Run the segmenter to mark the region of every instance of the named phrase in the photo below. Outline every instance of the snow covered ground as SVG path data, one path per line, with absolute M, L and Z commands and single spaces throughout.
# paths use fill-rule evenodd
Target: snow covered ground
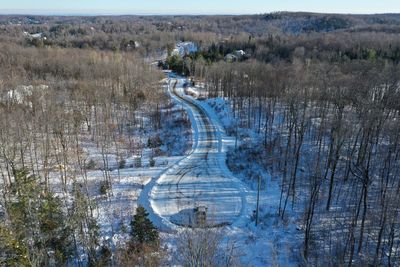
M 97 155 L 94 148 L 90 149 L 90 158 L 102 169 L 98 170 L 88 171 L 87 176 L 88 182 L 93 185 L 92 190 L 92 194 L 96 201 L 96 205 L 95 216 L 100 226 L 101 236 L 104 241 L 113 247 L 130 239 L 129 230 L 129 225 L 138 204 L 139 198 L 147 187 L 146 185 L 153 183 L 162 173 L 184 157 L 191 142 L 191 133 L 186 130 L 187 126 L 178 124 L 186 123 L 185 112 L 179 107 L 174 105 L 165 110 L 170 113 L 170 121 L 163 121 L 163 127 L 158 132 L 148 128 L 138 142 L 145 147 L 141 150 L 140 155 L 135 154 L 125 155 L 124 159 L 125 163 L 123 167 L 118 166 L 118 162 L 115 158 L 114 151 L 110 151 L 108 158 L 110 159 L 108 175 L 111 179 L 111 187 L 108 195 L 99 193 L 99 182 L 104 180 L 104 170 L 101 164 L 101 155 Z M 159 137 L 162 142 L 157 148 L 148 147 L 148 138 Z M 154 159 L 154 166 L 150 163 Z M 140 157 L 140 164 L 137 163 Z
M 301 261 L 299 251 L 303 235 L 296 220 L 301 216 L 293 211 L 289 211 L 283 220 L 277 214 L 280 197 L 280 179 L 271 176 L 268 172 L 249 157 L 250 151 L 243 150 L 241 155 L 235 148 L 235 137 L 225 134 L 236 127 L 229 104 L 225 99 L 219 98 L 199 101 L 190 96 L 185 96 L 185 99 L 189 99 L 204 110 L 215 128 L 219 146 L 219 162 L 224 161 L 219 166 L 221 172 L 232 180 L 240 190 L 242 205 L 241 215 L 232 220 L 232 224 L 222 228 L 225 238 L 222 246 L 234 242 L 236 252 L 242 264 L 249 266 L 298 266 Z M 247 129 L 242 129 L 238 127 L 239 136 L 246 136 L 246 140 L 253 149 L 261 144 L 263 138 L 254 131 Z M 261 175 L 260 209 L 259 224 L 255 226 L 254 212 L 256 208 L 257 192 L 257 180 L 248 177 Z M 225 161 L 230 162 L 231 167 L 238 166 L 244 171 L 233 174 L 227 167 Z M 244 144 L 243 139 L 239 137 L 238 147 Z M 197 88 L 190 88 L 190 93 Z M 237 180 L 234 176 L 238 177 L 241 181 Z
M 262 181 L 260 199 L 260 217 L 258 227 L 255 226 L 254 213 L 256 206 L 257 193 L 255 181 L 244 176 L 245 172 L 232 174 L 226 165 L 228 153 L 232 157 L 235 146 L 235 137 L 226 135 L 226 130 L 234 127 L 231 111 L 227 102 L 223 99 L 209 99 L 205 101 L 200 101 L 193 98 L 195 94 L 185 95 L 182 86 L 186 81 L 178 76 L 177 95 L 171 94 L 172 99 L 187 109 L 191 119 L 193 131 L 193 147 L 190 153 L 160 175 L 159 179 L 153 179 L 142 192 L 139 201 L 150 213 L 150 218 L 164 232 L 161 236 L 168 247 L 173 250 L 176 243 L 176 238 L 183 229 L 176 224 L 186 224 L 190 215 L 187 211 L 199 206 L 208 206 L 208 217 L 211 223 L 224 223 L 229 224 L 221 228 L 224 238 L 221 247 L 235 243 L 235 253 L 240 258 L 241 264 L 251 266 L 298 266 L 301 259 L 297 256 L 303 235 L 296 222 L 297 214 L 289 212 L 283 220 L 277 215 L 277 209 L 280 197 L 280 186 L 278 177 L 271 177 L 267 171 L 248 159 L 244 150 L 241 159 L 229 158 L 228 162 L 232 161 L 247 170 L 249 174 L 256 173 L 262 175 Z M 253 146 L 257 146 L 258 138 L 257 134 L 248 130 L 240 130 L 242 135 L 248 136 Z M 191 92 L 197 88 L 191 88 L 186 92 Z
M 138 204 L 138 199 L 142 191 L 151 180 L 159 176 L 166 169 L 182 158 L 181 156 L 172 156 L 170 157 L 157 157 L 155 167 L 151 167 L 147 165 L 139 168 L 133 167 L 126 168 L 119 170 L 115 170 L 109 173 L 113 179 L 112 185 L 111 196 L 107 197 L 99 195 L 97 197 L 97 207 L 95 215 L 100 226 L 102 239 L 110 242 L 113 246 L 118 244 L 118 242 L 123 242 L 129 238 L 129 231 L 124 228 L 128 227 Z M 102 180 L 102 171 L 93 171 L 88 173 L 88 179 L 93 182 Z
M 255 131 L 238 128 L 240 137 L 237 146 L 244 149 L 235 150 L 235 137 L 225 134 L 234 132 L 236 127 L 228 101 L 221 98 L 208 99 L 203 102 L 194 98 L 205 93 L 194 87 L 183 89 L 185 78 L 173 77 L 169 81 L 170 96 L 174 101 L 166 112 L 172 112 L 172 118 L 169 124 L 163 125 L 161 132 L 150 130 L 140 134 L 136 133 L 134 143 L 140 146 L 141 166 L 135 166 L 138 155 L 121 145 L 118 149 L 107 147 L 107 151 L 103 153 L 96 144 L 92 144 L 89 139 L 81 144 L 88 163 L 92 161 L 96 164 L 86 172 L 89 194 L 96 202 L 94 215 L 99 224 L 102 240 L 113 247 L 129 239 L 129 225 L 138 204 L 144 206 L 154 224 L 162 231 L 160 237 L 172 256 L 183 228 L 177 225 L 188 224 L 193 218 L 191 211 L 196 207 L 203 206 L 207 207 L 208 223 L 223 225 L 220 229 L 223 234 L 222 248 L 234 243 L 236 254 L 240 259 L 242 265 L 253 266 L 297 266 L 301 260 L 298 256 L 303 233 L 296 220 L 300 215 L 289 209 L 283 221 L 277 214 L 280 197 L 280 186 L 278 177 L 272 177 L 264 167 L 252 160 L 249 154 L 261 144 L 262 139 Z M 256 179 L 248 179 L 261 174 L 260 214 L 259 225 L 255 227 L 254 212 L 256 207 L 257 187 Z M 105 181 L 105 171 L 110 178 L 112 186 L 108 194 L 101 194 L 100 189 L 101 181 Z M 149 136 L 154 137 L 159 136 L 163 143 L 158 149 L 146 147 Z M 51 182 L 54 189 L 61 189 L 56 171 Z M 108 159 L 107 169 L 102 162 L 105 155 Z M 171 91 L 176 80 L 176 94 Z M 150 166 L 150 159 L 155 159 L 154 167 Z M 120 159 L 124 159 L 124 166 L 120 166 Z M 191 132 L 189 132 L 187 123 L 191 123 Z M 185 154 L 189 147 L 190 153 Z
M 139 113 L 140 119 L 144 121 L 141 127 L 136 127 L 134 132 L 126 133 L 123 142 L 116 144 L 105 144 L 103 148 L 91 140 L 90 136 L 82 136 L 80 144 L 82 148 L 81 156 L 87 167 L 85 170 L 76 169 L 76 182 L 87 185 L 88 192 L 94 206 L 93 215 L 100 228 L 100 236 L 102 241 L 113 249 L 120 243 L 125 243 L 130 237 L 130 222 L 133 217 L 142 191 L 146 189 L 146 185 L 153 182 L 167 169 L 171 167 L 185 156 L 191 148 L 192 140 L 190 122 L 185 111 L 181 106 L 172 103 L 164 105 L 161 111 L 162 115 L 161 127 L 155 130 L 153 125 L 147 123 L 148 119 L 147 115 Z M 64 192 L 60 182 L 60 170 L 56 167 L 50 174 L 50 183 L 53 190 L 60 197 L 70 200 L 70 196 Z M 101 187 L 107 180 L 111 183 L 107 190 L 102 192 Z M 72 178 L 68 183 L 67 187 L 72 188 Z M 66 171 L 74 171 L 72 167 L 68 166 Z M 150 140 L 155 140 L 150 146 Z M 59 167 L 64 170 L 64 166 Z
M 235 150 L 235 137 L 227 135 L 235 126 L 229 102 L 220 98 L 201 101 L 194 99 L 196 88 L 191 88 L 186 96 L 182 86 L 187 80 L 178 77 L 169 82 L 178 81 L 176 95 L 170 91 L 174 103 L 170 111 L 175 112 L 174 123 L 168 126 L 160 133 L 150 132 L 137 141 L 145 145 L 148 136 L 159 136 L 165 142 L 159 148 L 159 155 L 154 156 L 154 148 L 145 148 L 141 153 L 141 166 L 135 166 L 137 155 L 133 155 L 124 150 L 119 150 L 119 157 L 111 147 L 106 153 L 109 160 L 107 175 L 112 179 L 112 186 L 108 195 L 100 194 L 99 182 L 104 180 L 105 171 L 102 162 L 102 156 L 95 146 L 84 145 L 88 160 L 93 160 L 96 164 L 96 168 L 87 171 L 87 180 L 91 195 L 96 201 L 96 208 L 94 214 L 99 224 L 103 241 L 113 247 L 129 239 L 129 223 L 138 204 L 144 206 L 150 214 L 150 219 L 162 232 L 160 236 L 171 255 L 176 248 L 177 241 L 184 228 L 177 225 L 188 224 L 192 217 L 193 208 L 206 205 L 208 222 L 212 224 L 221 224 L 226 225 L 220 229 L 224 236 L 221 247 L 226 247 L 230 244 L 234 244 L 236 254 L 240 259 L 242 265 L 255 266 L 297 266 L 300 260 L 298 251 L 301 244 L 302 233 L 295 219 L 300 216 L 289 210 L 283 221 L 277 214 L 280 196 L 280 186 L 277 177 L 272 177 L 268 172 L 249 157 L 250 151 L 245 150 Z M 239 148 L 247 141 L 250 148 L 257 148 L 261 139 L 254 131 L 239 128 L 240 136 L 248 136 L 237 143 Z M 260 200 L 260 215 L 259 226 L 255 226 L 254 216 L 257 192 L 256 180 L 248 178 L 259 173 L 262 177 Z M 185 123 L 189 117 L 193 132 L 187 132 L 187 126 L 181 128 L 174 124 Z M 121 155 L 125 162 L 125 167 L 118 166 Z M 188 154 L 183 155 L 189 144 L 193 146 Z M 151 168 L 150 161 L 154 157 L 155 165 Z
M 175 101 L 185 106 L 192 120 L 195 139 L 192 150 L 189 155 L 167 170 L 157 181 L 149 193 L 150 205 L 155 214 L 161 217 L 162 227 L 176 228 L 170 222 L 179 225 L 190 223 L 193 219 L 192 209 L 202 206 L 207 207 L 207 223 L 212 224 L 232 224 L 242 215 L 245 204 L 245 186 L 237 179 L 232 176 L 225 166 L 225 154 L 222 150 L 221 133 L 210 118 L 207 111 L 193 99 L 183 94 L 184 79 L 172 79 L 170 83 L 170 92 Z M 176 91 L 173 85 L 177 80 Z

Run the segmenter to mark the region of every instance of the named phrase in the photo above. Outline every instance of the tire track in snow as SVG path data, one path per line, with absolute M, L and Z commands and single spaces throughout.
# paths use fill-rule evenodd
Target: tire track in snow
M 230 224 L 236 221 L 243 213 L 245 201 L 242 185 L 226 171 L 226 166 L 220 167 L 226 163 L 221 158 L 222 154 L 221 149 L 221 138 L 216 127 L 204 108 L 189 98 L 181 95 L 174 86 L 172 92 L 170 87 L 170 92 L 172 97 L 186 108 L 189 113 L 192 123 L 192 127 L 195 132 L 192 151 L 185 157 L 164 172 L 158 179 L 147 186 L 138 201 L 149 210 L 151 220 L 160 228 L 166 230 L 177 229 L 177 226 L 171 222 L 171 218 L 185 210 L 192 209 L 199 205 L 208 207 L 208 217 L 212 223 L 219 224 Z

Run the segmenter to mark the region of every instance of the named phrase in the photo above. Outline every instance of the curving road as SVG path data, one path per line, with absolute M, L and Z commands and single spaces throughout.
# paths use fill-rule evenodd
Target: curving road
M 205 110 L 195 101 L 191 98 L 183 94 L 182 85 L 185 80 L 180 79 L 170 82 L 170 92 L 173 98 L 185 107 L 191 115 L 192 125 L 194 129 L 194 143 L 193 148 L 190 154 L 165 172 L 157 181 L 154 185 L 150 193 L 150 204 L 155 214 L 168 221 L 178 225 L 191 223 L 194 217 L 189 214 L 196 207 L 203 206 L 207 207 L 207 222 L 211 224 L 231 224 L 241 215 L 243 206 L 243 195 L 241 192 L 240 186 L 229 174 L 226 170 L 224 154 L 220 150 L 220 140 L 217 129 Z

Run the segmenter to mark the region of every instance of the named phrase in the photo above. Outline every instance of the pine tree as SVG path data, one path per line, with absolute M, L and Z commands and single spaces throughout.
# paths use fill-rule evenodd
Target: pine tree
M 158 231 L 149 219 L 148 216 L 149 215 L 143 207 L 139 206 L 136 210 L 134 217 L 130 224 L 131 226 L 131 234 L 132 238 L 126 246 L 121 246 L 117 247 L 115 255 L 115 261 L 118 266 L 162 266 L 161 261 L 165 255 L 163 250 L 160 248 L 159 235 Z
M 0 222 L 0 266 L 34 266 L 34 264 L 30 261 L 28 248 L 23 243 L 18 240 L 13 232 Z
M 136 215 L 135 213 L 134 218 L 131 222 L 133 240 L 141 244 L 158 242 L 159 237 L 158 232 L 157 230 L 149 219 L 148 217 L 148 213 L 146 211 L 142 206 L 138 206 L 136 210 Z
M 68 257 L 72 255 L 72 230 L 67 224 L 67 219 L 62 209 L 62 203 L 60 199 L 55 197 L 50 193 L 43 195 L 42 198 L 41 205 L 39 209 L 39 219 L 40 229 L 42 240 L 42 245 L 43 245 L 53 251 L 54 251 L 54 257 L 57 265 L 61 265 L 65 264 L 68 259 Z
M 39 265 L 47 266 L 50 265 L 64 265 L 72 254 L 72 229 L 66 224 L 67 218 L 63 210 L 61 200 L 53 195 L 53 193 L 45 190 L 44 184 L 39 183 L 40 179 L 32 174 L 26 169 L 14 171 L 15 181 L 8 186 L 6 198 L 10 200 L 6 204 L 8 219 L 2 226 L 0 223 L 0 243 L 6 243 L 9 250 L 13 250 L 12 243 L 15 248 L 22 248 L 15 255 L 9 253 L 4 256 L 0 256 L 0 264 L 2 258 L 8 261 L 21 260 L 21 255 L 28 258 L 23 258 L 23 260 L 34 262 Z M 13 239 L 9 239 L 7 236 L 11 235 Z M 9 240 L 8 244 L 4 240 Z M 2 248 L 0 245 L 0 252 Z

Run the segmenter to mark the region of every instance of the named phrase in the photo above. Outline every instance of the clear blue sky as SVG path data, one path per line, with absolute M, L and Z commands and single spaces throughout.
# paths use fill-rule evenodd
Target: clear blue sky
M 15 13 L 34 14 L 256 14 L 277 11 L 306 11 L 332 13 L 400 13 L 400 0 L 188 0 L 184 1 L 180 0 L 0 0 L 0 13 L 5 14 Z

